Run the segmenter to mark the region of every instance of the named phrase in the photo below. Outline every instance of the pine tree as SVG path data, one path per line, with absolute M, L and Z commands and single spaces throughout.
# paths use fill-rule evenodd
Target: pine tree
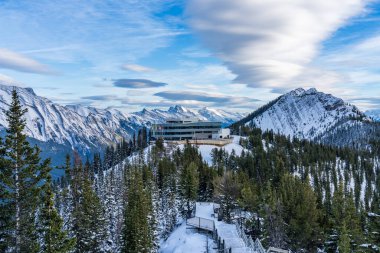
M 82 164 L 78 161 L 76 161 L 74 166 L 72 184 L 73 199 L 72 224 L 73 222 L 72 230 L 77 240 L 75 247 L 76 252 L 103 252 L 102 248 L 104 245 L 106 236 L 107 236 L 105 228 L 104 209 L 99 199 L 92 187 L 89 172 L 89 168 L 82 169 Z
M 182 215 L 186 217 L 190 217 L 192 212 L 194 203 L 193 203 L 197 198 L 198 191 L 199 185 L 199 181 L 197 171 L 197 165 L 193 162 L 192 161 L 189 165 L 184 167 L 181 172 L 180 176 L 179 189 L 179 193 L 181 197 L 182 203 Z
M 349 253 L 351 252 L 350 241 L 349 235 L 347 229 L 345 222 L 344 221 L 340 232 L 340 234 L 338 244 L 338 252 L 341 253 Z
M 144 186 L 142 178 L 142 173 L 135 168 L 133 172 L 127 198 L 127 203 L 125 209 L 125 214 L 123 234 L 123 245 L 122 252 L 129 253 L 139 252 L 144 253 L 150 252 L 154 245 L 153 244 L 154 239 L 153 232 L 149 217 L 152 215 L 152 203 L 149 192 Z
M 344 186 L 342 182 L 340 182 L 337 189 L 335 190 L 333 198 L 332 208 L 333 232 L 340 235 L 349 236 L 349 240 L 348 241 L 351 248 L 354 249 L 356 245 L 360 242 L 362 236 L 360 228 L 360 218 L 356 210 L 355 204 L 353 198 L 353 193 L 344 194 Z M 342 232 L 344 230 L 347 232 Z M 338 239 L 341 240 L 341 238 Z
M 71 159 L 69 154 L 66 154 L 65 160 L 65 164 L 64 169 L 65 167 L 65 186 L 68 186 L 70 184 L 71 178 Z
M 41 248 L 42 252 L 47 253 L 60 253 L 71 252 L 75 245 L 75 238 L 69 238 L 67 231 L 63 231 L 63 221 L 59 214 L 55 208 L 54 203 L 54 194 L 51 187 L 51 178 L 49 175 L 44 187 L 44 192 L 42 196 L 42 206 L 40 212 L 39 219 L 39 231 L 41 238 Z
M 279 193 L 281 197 L 281 200 L 284 206 L 284 221 L 288 224 L 287 233 L 291 245 L 296 249 L 306 249 L 309 251 L 314 251 L 320 238 L 319 229 L 319 211 L 317 208 L 317 201 L 316 196 L 311 187 L 308 179 L 304 182 L 299 178 L 289 174 L 285 174 L 281 179 Z
M 0 241 L 0 249 L 6 251 L 6 250 L 18 253 L 21 252 L 35 252 L 39 251 L 38 236 L 35 222 L 36 216 L 36 210 L 38 206 L 38 198 L 43 182 L 50 170 L 50 160 L 40 161 L 40 150 L 36 147 L 32 148 L 26 139 L 26 135 L 23 132 L 25 128 L 25 121 L 24 116 L 27 110 L 22 108 L 15 88 L 12 92 L 12 101 L 9 108 L 6 112 L 6 118 L 8 123 L 7 134 L 4 142 L 1 142 L 0 151 L 0 234 L 2 239 Z

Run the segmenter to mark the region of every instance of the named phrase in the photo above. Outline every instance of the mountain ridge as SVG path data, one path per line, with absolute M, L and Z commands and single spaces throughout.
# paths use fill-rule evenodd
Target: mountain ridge
M 126 113 L 120 111 L 116 109 L 101 109 L 89 106 L 75 105 L 62 105 L 55 103 L 48 99 L 37 95 L 32 88 L 26 88 L 0 83 L 0 134 L 4 135 L 7 124 L 4 110 L 7 110 L 11 97 L 11 92 L 15 87 L 19 95 L 21 104 L 29 110 L 25 116 L 26 120 L 25 134 L 34 142 L 45 147 L 49 142 L 48 149 L 54 144 L 55 149 L 60 149 L 65 146 L 66 150 L 75 149 L 84 156 L 89 156 L 93 151 L 102 152 L 105 146 L 120 141 L 121 138 L 130 138 L 139 129 L 143 127 L 150 127 L 151 124 L 164 122 L 166 118 L 171 117 L 187 117 L 185 116 L 197 117 L 201 120 L 217 119 L 225 125 L 230 124 L 243 116 L 243 114 L 226 112 L 226 111 L 214 109 L 212 110 L 203 108 L 199 110 L 188 109 L 178 105 L 171 107 L 167 110 L 157 109 L 148 110 L 148 108 L 138 112 Z
M 337 141 L 336 135 L 339 133 L 343 135 L 342 130 L 344 129 L 351 134 L 352 141 L 342 139 L 345 145 L 352 146 L 356 142 L 361 142 L 361 139 L 357 137 L 361 133 L 355 134 L 352 129 L 354 128 L 359 131 L 370 133 L 372 128 L 377 128 L 373 130 L 377 134 L 379 126 L 372 119 L 362 112 L 354 105 L 347 103 L 342 99 L 326 93 L 321 92 L 313 88 L 306 90 L 302 88 L 298 88 L 276 98 L 253 112 L 231 126 L 235 129 L 243 125 L 260 128 L 264 131 L 271 130 L 277 133 L 291 137 L 326 142 L 334 145 Z M 334 138 L 335 143 L 331 142 Z

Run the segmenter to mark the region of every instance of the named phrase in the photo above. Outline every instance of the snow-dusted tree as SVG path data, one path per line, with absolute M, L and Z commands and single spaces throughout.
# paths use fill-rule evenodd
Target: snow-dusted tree
M 104 252 L 104 248 L 106 237 L 106 231 L 104 215 L 104 210 L 99 198 L 93 189 L 89 174 L 89 168 L 82 169 L 81 163 L 77 161 L 74 166 L 74 175 L 72 181 L 73 193 L 72 230 L 77 240 L 75 248 L 76 252 Z
M 43 182 L 50 170 L 50 160 L 40 161 L 40 151 L 37 147 L 31 148 L 24 133 L 25 125 L 24 114 L 28 111 L 22 108 L 15 88 L 12 92 L 12 100 L 9 108 L 6 112 L 6 117 L 8 124 L 6 139 L 0 143 L 0 246 L 0 251 L 4 252 L 9 251 L 18 253 L 21 252 L 37 252 L 39 249 L 38 236 L 35 224 L 36 212 L 38 204 L 38 198 Z
M 62 253 L 71 252 L 74 248 L 76 242 L 75 238 L 69 238 L 68 232 L 63 229 L 63 221 L 59 214 L 54 205 L 54 194 L 52 190 L 51 183 L 51 178 L 49 175 L 44 186 L 44 190 L 42 194 L 42 204 L 39 212 L 38 223 L 38 229 L 40 236 L 41 251 L 45 253 Z
M 140 169 L 133 168 L 132 177 L 128 192 L 127 203 L 125 209 L 125 214 L 123 234 L 123 243 L 122 252 L 143 252 L 141 253 L 151 252 L 153 246 L 154 236 L 150 218 L 152 215 L 152 208 L 151 195 L 144 185 Z
M 187 166 L 185 165 L 182 169 L 180 173 L 179 186 L 179 193 L 181 201 L 181 212 L 184 217 L 190 217 L 193 210 L 194 205 L 198 195 L 199 181 L 196 163 L 192 162 Z

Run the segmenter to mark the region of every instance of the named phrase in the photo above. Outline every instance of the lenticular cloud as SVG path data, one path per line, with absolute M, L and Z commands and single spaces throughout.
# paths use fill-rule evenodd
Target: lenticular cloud
M 317 56 L 321 43 L 325 40 L 335 31 L 346 23 L 352 17 L 364 11 L 366 0 L 321 0 L 317 1 L 301 0 L 238 0 L 234 1 L 228 0 L 190 0 L 187 9 L 189 21 L 194 30 L 198 32 L 205 43 L 237 76 L 235 82 L 244 83 L 251 87 L 262 87 L 279 88 L 290 85 L 291 81 L 307 71 L 307 65 Z

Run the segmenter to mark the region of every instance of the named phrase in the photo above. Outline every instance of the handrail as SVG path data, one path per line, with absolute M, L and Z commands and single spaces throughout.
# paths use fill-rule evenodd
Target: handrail
M 254 241 L 253 241 L 251 237 L 246 235 L 245 233 L 239 225 L 238 223 L 235 223 L 236 228 L 239 235 L 241 237 L 245 244 L 247 248 L 249 248 L 251 252 L 263 253 L 267 253 L 265 249 L 258 238 Z
M 186 224 L 192 226 L 199 228 L 206 229 L 204 230 L 214 231 L 215 229 L 215 224 L 214 220 L 198 217 L 194 217 L 186 220 Z M 206 225 L 208 224 L 204 223 L 207 222 L 209 224 L 213 223 L 212 224 L 212 227 Z M 195 222 L 191 222 L 192 219 Z M 203 225 L 202 223 L 203 220 Z
M 266 251 L 262 245 L 259 239 L 257 238 L 256 237 L 255 244 L 255 250 L 259 253 L 266 253 Z

